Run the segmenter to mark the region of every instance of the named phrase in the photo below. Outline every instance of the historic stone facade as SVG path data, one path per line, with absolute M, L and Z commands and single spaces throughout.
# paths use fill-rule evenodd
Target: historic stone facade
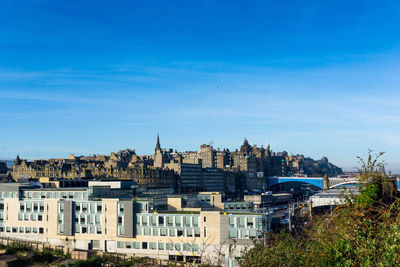
M 25 160 L 21 160 L 18 155 L 14 163 L 13 170 L 13 177 L 16 181 L 20 178 L 41 178 L 43 177 L 65 179 L 78 179 L 82 178 L 93 179 L 133 179 L 140 185 L 146 186 L 151 188 L 160 187 L 171 187 L 175 188 L 177 184 L 177 174 L 170 170 L 154 167 L 152 159 L 144 156 L 138 157 L 133 150 L 125 150 L 115 153 L 113 153 L 109 156 L 76 157 L 72 155 L 67 159 L 36 160 L 32 162 Z

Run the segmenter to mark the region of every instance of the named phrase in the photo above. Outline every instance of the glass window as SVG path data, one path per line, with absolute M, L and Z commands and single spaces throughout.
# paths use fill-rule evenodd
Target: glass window
M 160 231 L 160 236 L 166 236 L 167 230 L 166 228 L 161 228 Z
M 164 250 L 164 243 L 158 243 L 158 249 L 160 250 Z
M 156 226 L 157 224 L 157 217 L 156 216 L 152 216 L 151 219 L 151 224 L 152 226 Z
M 240 217 L 239 220 L 239 226 L 240 228 L 244 228 L 245 227 L 244 222 L 244 217 Z
M 195 230 L 195 237 L 200 237 L 200 230 L 201 229 L 197 228 Z
M 130 242 L 126 242 L 125 248 L 126 247 L 128 249 L 132 248 L 132 243 Z
M 234 217 L 229 217 L 229 223 L 231 227 L 234 227 L 234 223 L 235 219 Z
M 198 227 L 198 217 L 193 217 L 193 225 L 194 227 Z
M 156 243 L 154 242 L 150 242 L 150 249 L 154 250 L 158 247 L 156 247 Z
M 158 232 L 159 232 L 158 228 L 153 228 L 153 236 L 158 236 Z
M 192 229 L 186 229 L 186 233 L 187 237 L 192 237 L 193 236 L 193 232 Z
M 164 226 L 164 216 L 159 216 L 158 218 L 159 226 Z
M 175 230 L 176 229 L 173 228 L 169 229 L 169 236 L 175 236 Z
M 175 225 L 177 226 L 181 226 L 181 224 L 182 216 L 176 216 L 175 221 Z
M 142 242 L 142 249 L 147 249 L 148 247 L 148 243 L 146 242 Z
M 133 248 L 136 249 L 140 249 L 140 242 L 133 242 Z
M 229 229 L 229 237 L 233 238 L 237 238 L 238 237 L 237 232 L 237 230 L 233 228 L 234 229 L 230 228 L 232 229 Z
M 173 226 L 173 216 L 167 216 L 167 222 L 168 226 Z
M 167 243 L 166 245 L 166 249 L 169 250 L 174 250 L 174 244 L 172 243 Z
M 184 225 L 188 227 L 190 227 L 191 223 L 191 217 L 187 216 L 186 216 L 182 219 L 184 219 Z
M 183 250 L 186 251 L 191 251 L 191 246 L 188 244 L 184 243 L 183 246 Z
M 144 228 L 144 235 L 146 236 L 150 236 L 150 228 Z
M 142 216 L 142 224 L 143 226 L 147 226 L 147 216 Z
M 182 237 L 183 235 L 183 229 L 178 229 L 177 231 L 177 235 L 178 237 Z
M 124 242 L 122 241 L 117 241 L 117 248 L 124 248 Z

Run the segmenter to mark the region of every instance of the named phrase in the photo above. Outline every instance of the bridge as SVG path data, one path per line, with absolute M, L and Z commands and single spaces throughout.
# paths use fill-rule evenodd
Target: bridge
M 295 176 L 293 177 L 269 177 L 268 180 L 268 186 L 270 187 L 278 184 L 294 182 L 313 185 L 321 189 L 323 189 L 323 181 L 324 177 L 305 177 Z M 339 188 L 347 185 L 349 186 L 351 185 L 355 185 L 359 183 L 355 178 L 330 177 L 332 178 L 328 178 L 329 184 L 329 188 Z

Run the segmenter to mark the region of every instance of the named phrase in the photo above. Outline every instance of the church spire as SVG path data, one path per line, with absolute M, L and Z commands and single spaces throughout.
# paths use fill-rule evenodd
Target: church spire
M 159 134 L 157 134 L 157 141 L 155 150 L 158 151 L 156 150 L 161 150 L 161 148 L 159 138 Z

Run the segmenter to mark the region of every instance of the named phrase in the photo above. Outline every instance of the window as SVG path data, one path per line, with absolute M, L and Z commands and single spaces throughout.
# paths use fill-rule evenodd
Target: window
M 160 231 L 160 236 L 166 236 L 167 230 L 166 228 L 161 228 Z
M 39 229 L 39 233 L 42 234 L 44 233 L 44 228 L 40 227 Z
M 173 236 L 171 237 L 175 236 L 175 229 L 169 229 L 169 236 Z
M 229 237 L 233 238 L 237 238 L 238 237 L 237 232 L 237 230 L 235 229 L 229 229 Z
M 96 227 L 97 231 L 96 229 L 97 234 L 101 234 L 102 233 L 101 226 L 98 226 Z
M 159 229 L 157 228 L 153 228 L 153 236 L 158 236 Z
M 76 226 L 75 229 L 75 233 L 80 233 L 80 226 Z
M 31 231 L 31 227 L 26 227 L 25 230 L 26 233 L 30 233 Z
M 151 217 L 151 224 L 152 226 L 156 226 L 157 224 L 157 218 L 158 217 L 155 216 Z
M 124 204 L 120 204 L 119 212 L 122 213 L 124 212 Z
M 128 249 L 132 248 L 132 243 L 130 242 L 126 242 L 125 248 L 126 247 Z
M 87 227 L 82 227 L 82 233 L 87 233 Z
M 79 204 L 77 204 L 75 208 L 76 211 L 80 211 L 80 207 L 81 208 Z
M 38 221 L 42 221 L 42 215 L 38 215 Z
M 252 217 L 248 217 L 247 220 L 247 228 L 253 228 L 253 218 Z
M 181 222 L 182 218 L 181 216 L 177 216 L 175 219 L 175 226 L 181 226 Z
M 40 203 L 39 209 L 40 207 L 40 212 L 43 212 L 44 210 L 44 204 L 42 203 Z M 62 205 L 62 209 L 59 210 L 62 212 L 64 211 L 64 204 L 63 203 L 59 204 Z
M 124 248 L 124 242 L 122 241 L 117 241 L 117 248 Z
M 164 217 L 163 216 L 159 216 L 158 218 L 159 226 L 164 226 Z
M 164 243 L 158 243 L 158 250 L 164 250 Z
M 143 226 L 147 226 L 147 216 L 142 216 L 142 224 Z
M 177 232 L 177 236 L 179 237 L 183 236 L 183 229 L 178 229 Z
M 169 250 L 174 250 L 174 246 L 173 243 L 167 243 L 166 245 L 166 249 Z
M 60 212 L 63 212 L 64 210 L 64 203 L 60 203 Z M 40 208 L 42 209 L 42 205 Z
M 184 220 L 184 225 L 188 227 L 190 227 L 191 221 L 191 217 L 185 217 L 183 218 Z
M 38 205 L 39 204 L 35 203 L 33 205 L 33 211 L 36 212 L 38 211 Z
M 195 237 L 200 237 L 200 229 L 196 228 L 198 229 L 195 229 Z
M 193 235 L 192 236 L 193 232 L 192 229 L 187 229 L 186 232 L 187 237 L 192 237 Z
M 234 217 L 229 217 L 229 225 L 232 227 L 234 227 L 234 223 L 235 219 Z
M 20 204 L 20 211 L 24 211 L 25 209 L 25 208 L 24 204 Z
M 183 250 L 186 251 L 191 251 L 191 246 L 190 245 L 185 243 L 184 245 L 183 243 Z
M 204 222 L 206 222 L 206 217 L 204 217 Z
M 24 233 L 24 227 L 19 227 L 19 233 Z
M 103 205 L 99 204 L 97 206 L 97 212 L 100 213 L 102 212 L 102 206 Z
M 118 216 L 118 224 L 121 225 L 122 225 L 122 217 L 120 216 Z
M 133 242 L 133 248 L 136 249 L 140 249 L 140 242 Z
M 193 227 L 198 227 L 198 217 L 193 217 Z
M 157 247 L 155 242 L 150 242 L 150 249 L 155 250 Z
M 80 223 L 83 224 L 85 224 L 85 218 L 83 215 L 80 219 Z
M 171 216 L 167 216 L 167 220 L 168 226 L 173 226 L 173 217 Z
M 240 217 L 239 220 L 239 226 L 240 228 L 244 228 L 245 227 L 244 224 L 244 217 Z
M 150 228 L 145 228 L 144 231 L 144 235 L 146 236 L 150 236 Z
M 206 227 L 204 227 L 204 237 L 208 236 L 207 235 Z
M 148 246 L 147 242 L 142 242 L 142 249 L 147 249 L 148 247 Z

